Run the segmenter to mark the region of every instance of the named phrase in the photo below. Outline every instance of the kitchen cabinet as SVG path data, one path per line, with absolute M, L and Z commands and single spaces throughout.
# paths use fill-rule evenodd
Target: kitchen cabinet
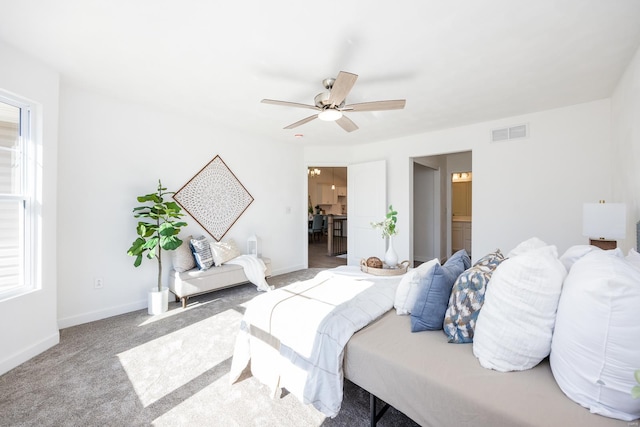
M 337 187 L 336 192 L 337 190 L 337 196 L 347 196 L 347 187 Z
M 325 184 L 318 184 L 318 190 L 317 194 L 318 194 L 320 200 L 318 204 L 323 205 L 330 205 L 337 204 L 337 191 L 331 189 L 331 185 Z

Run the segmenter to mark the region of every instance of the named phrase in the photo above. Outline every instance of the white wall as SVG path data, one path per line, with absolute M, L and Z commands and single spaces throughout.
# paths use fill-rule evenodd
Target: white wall
M 348 158 L 355 163 L 384 158 L 388 159 L 387 182 L 388 203 L 392 203 L 398 212 L 398 233 L 394 243 L 400 259 L 410 259 L 411 245 L 409 228 L 411 168 L 409 158 L 473 150 L 473 253 L 475 260 L 498 247 L 506 253 L 521 241 L 534 236 L 556 245 L 561 253 L 573 244 L 586 244 L 586 238 L 581 235 L 582 203 L 602 199 L 611 199 L 610 101 L 602 100 L 574 106 L 434 132 L 353 148 Z M 497 143 L 489 143 L 490 129 L 529 122 L 531 132 L 528 139 Z M 313 162 L 315 151 L 310 150 L 304 154 L 307 161 Z
M 306 194 L 306 180 L 290 179 L 303 171 L 302 149 L 295 144 L 251 139 L 228 130 L 221 124 L 193 117 L 178 117 L 144 107 L 120 102 L 74 86 L 63 81 L 60 95 L 59 198 L 58 246 L 59 262 L 59 320 L 61 328 L 146 307 L 146 291 L 155 284 L 157 265 L 144 258 L 142 267 L 133 268 L 133 258 L 125 254 L 136 235 L 132 211 L 138 195 L 155 192 L 158 177 L 169 190 L 176 191 L 218 154 L 255 199 L 223 239 L 233 238 L 242 250 L 246 250 L 246 239 L 254 232 L 261 238 L 264 256 L 271 257 L 274 275 L 306 267 L 307 262 L 299 247 L 307 238 L 307 230 L 300 225 L 307 220 L 307 205 L 299 202 L 301 194 Z M 207 234 L 187 215 L 188 227 L 184 234 Z M 103 280 L 104 288 L 96 291 L 92 285 L 96 277 Z M 165 258 L 165 278 L 170 266 L 169 258 Z
M 636 224 L 640 219 L 640 79 L 640 49 L 639 49 L 617 86 L 612 97 L 612 124 L 613 156 L 612 160 L 613 180 L 613 201 L 623 202 L 627 203 L 627 236 L 625 240 L 618 243 L 626 254 L 630 248 L 637 248 L 636 235 Z
M 39 105 L 39 117 L 42 121 L 38 126 L 36 138 L 40 144 L 43 187 L 41 195 L 41 247 L 42 267 L 37 279 L 39 289 L 24 295 L 0 302 L 0 375 L 59 342 L 56 309 L 56 200 L 58 117 L 58 101 L 59 77 L 57 73 L 38 62 L 0 42 L 0 56 L 2 63 L 0 70 L 0 88 L 31 100 Z

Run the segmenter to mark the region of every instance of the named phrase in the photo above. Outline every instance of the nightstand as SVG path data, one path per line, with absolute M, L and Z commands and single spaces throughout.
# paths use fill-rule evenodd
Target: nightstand
M 601 248 L 599 249 L 607 250 L 616 249 L 617 245 L 617 241 L 613 240 L 595 239 L 590 239 L 588 244 Z

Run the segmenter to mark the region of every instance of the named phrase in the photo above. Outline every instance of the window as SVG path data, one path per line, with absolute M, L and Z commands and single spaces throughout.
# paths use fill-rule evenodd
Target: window
M 0 92 L 0 300 L 35 288 L 32 270 L 34 249 L 33 244 L 34 208 L 33 210 L 35 174 L 31 136 L 31 110 L 28 103 L 15 97 Z

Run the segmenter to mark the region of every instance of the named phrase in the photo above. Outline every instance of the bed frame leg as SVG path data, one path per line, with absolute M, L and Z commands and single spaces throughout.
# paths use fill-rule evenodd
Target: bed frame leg
M 384 414 L 388 409 L 390 405 L 388 403 L 384 403 L 384 405 L 376 415 L 376 398 L 373 393 L 369 393 L 370 395 L 370 427 L 376 427 L 377 423 Z

